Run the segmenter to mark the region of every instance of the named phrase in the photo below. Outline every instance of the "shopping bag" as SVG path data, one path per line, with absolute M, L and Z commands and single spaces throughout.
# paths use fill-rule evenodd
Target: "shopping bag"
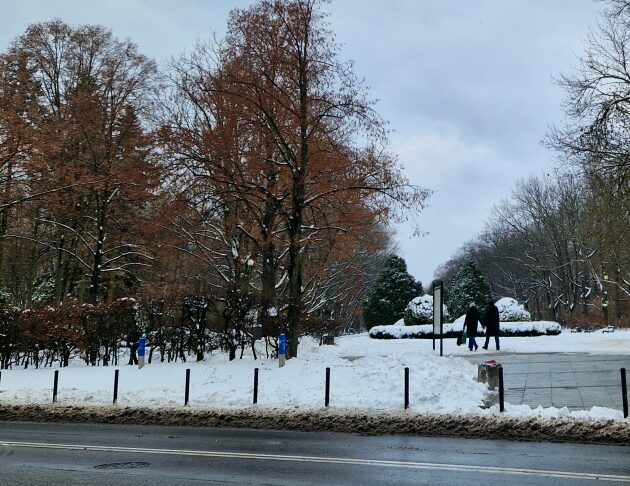
M 457 338 L 456 342 L 457 346 L 461 346 L 462 342 L 462 336 L 460 333 L 457 337 Z
M 462 333 L 461 337 L 462 343 L 463 344 L 465 345 L 467 341 L 467 334 L 466 330 L 463 330 Z

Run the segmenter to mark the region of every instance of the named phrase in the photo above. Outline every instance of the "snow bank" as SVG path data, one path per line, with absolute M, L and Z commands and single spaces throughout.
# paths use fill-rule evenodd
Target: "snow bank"
M 485 385 L 476 382 L 477 366 L 455 355 L 471 353 L 464 347 L 457 347 L 453 339 L 444 341 L 444 357 L 439 357 L 427 340 L 401 339 L 385 341 L 371 338 L 366 334 L 337 337 L 335 346 L 318 346 L 317 340 L 302 338 L 299 358 L 290 360 L 284 368 L 279 368 L 277 359 L 253 359 L 248 352 L 243 359 L 229 362 L 224 353 L 213 353 L 203 362 L 152 363 L 140 370 L 133 366 L 88 367 L 79 361 L 72 362 L 70 367 L 59 369 L 59 405 L 51 406 L 54 370 L 50 368 L 2 370 L 0 386 L 0 420 L 67 420 L 89 421 L 93 410 L 94 421 L 139 418 L 137 423 L 146 423 L 202 425 L 213 423 L 211 417 L 224 416 L 219 423 L 225 426 L 264 427 L 272 423 L 285 423 L 288 416 L 299 416 L 301 430 L 330 430 L 325 427 L 348 427 L 348 431 L 387 433 L 407 433 L 427 427 L 439 435 L 440 427 L 461 435 L 468 433 L 460 423 L 468 423 L 470 434 L 477 434 L 479 429 L 472 424 L 487 419 L 488 435 L 512 433 L 494 427 L 496 421 L 514 419 L 514 424 L 539 424 L 530 439 L 534 440 L 546 421 L 557 423 L 606 419 L 630 425 L 630 421 L 620 419 L 620 411 L 596 407 L 582 411 L 506 404 L 506 413 L 499 414 L 497 405 L 488 405 L 497 398 Z M 620 330 L 610 334 L 590 333 L 544 336 L 528 339 L 510 337 L 502 338 L 501 349 L 515 352 L 609 352 L 630 354 L 630 332 Z M 325 367 L 331 367 L 330 408 L 323 412 Z M 410 410 L 404 411 L 404 367 L 410 367 Z M 121 371 L 118 405 L 111 406 L 114 369 Z M 191 370 L 190 408 L 184 409 L 184 380 L 187 367 Z M 254 367 L 260 369 L 258 405 L 252 406 Z M 480 350 L 476 354 L 482 362 L 491 352 Z M 512 324 L 516 326 L 536 326 L 542 323 L 529 322 Z M 402 330 L 414 329 L 399 322 L 396 327 Z M 404 432 L 411 422 L 418 427 Z M 400 425 L 391 425 L 396 417 L 400 417 Z M 342 421 L 326 425 L 328 419 Z M 264 349 L 259 349 L 259 356 L 264 356 Z M 233 417 L 246 417 L 240 422 Z M 320 421 L 310 429 L 312 421 Z M 528 437 L 522 428 L 522 437 Z
M 433 436 L 468 437 L 479 439 L 495 439 L 529 441 L 554 441 L 579 443 L 627 445 L 630 441 L 630 422 L 626 420 L 589 419 L 585 420 L 573 414 L 552 418 L 541 416 L 512 416 L 504 414 L 451 415 L 443 414 L 418 415 L 404 410 L 384 412 L 331 409 L 285 409 L 251 406 L 239 409 L 217 408 L 213 409 L 158 407 L 153 408 L 141 407 L 45 405 L 0 405 L 0 420 L 12 421 L 69 422 L 79 423 L 148 424 L 168 426 L 188 426 L 313 431 L 323 431 L 381 435 L 387 434 Z
M 460 358 L 445 359 L 434 355 L 420 354 L 411 349 L 401 353 L 384 354 L 380 348 L 366 349 L 361 346 L 318 346 L 317 341 L 305 337 L 300 345 L 300 357 L 287 361 L 285 367 L 279 368 L 276 359 L 253 360 L 250 353 L 241 360 L 228 361 L 224 353 L 214 353 L 201 362 L 154 363 L 141 369 L 131 366 L 120 366 L 118 402 L 123 405 L 146 406 L 183 405 L 185 369 L 191 369 L 190 404 L 195 406 L 226 407 L 243 407 L 252 404 L 254 367 L 259 368 L 259 386 L 258 403 L 265 406 L 292 407 L 318 407 L 324 404 L 325 368 L 331 368 L 330 404 L 334 407 L 368 410 L 397 409 L 402 408 L 404 397 L 404 368 L 409 366 L 412 409 L 419 413 L 471 413 L 483 406 L 489 393 L 484 385 L 476 382 L 477 367 Z M 87 367 L 77 361 L 70 366 L 59 370 L 58 402 L 77 404 L 111 403 L 114 367 Z M 53 369 L 3 370 L 0 388 L 0 400 L 5 403 L 48 403 L 52 398 Z

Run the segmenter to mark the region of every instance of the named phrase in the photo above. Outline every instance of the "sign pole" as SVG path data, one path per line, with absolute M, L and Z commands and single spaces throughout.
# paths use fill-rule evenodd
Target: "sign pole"
M 138 344 L 138 369 L 140 369 L 144 366 L 145 362 L 145 354 L 146 340 L 146 336 L 145 338 L 144 336 L 139 339 Z
M 443 356 L 443 282 L 440 280 L 434 282 L 433 289 L 433 312 L 434 316 L 433 329 L 433 348 L 435 351 L 435 335 L 439 336 L 440 342 L 440 356 Z
M 285 365 L 286 359 L 286 335 L 284 334 L 280 334 L 278 341 L 278 351 L 279 363 L 279 367 L 283 367 Z

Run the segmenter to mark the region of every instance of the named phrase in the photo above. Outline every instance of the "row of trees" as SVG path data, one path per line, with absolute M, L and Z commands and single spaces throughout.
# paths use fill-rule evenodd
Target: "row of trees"
M 239 351 L 241 356 L 250 347 L 256 356 L 254 341 L 260 334 L 254 321 L 244 321 L 239 330 L 225 331 L 216 320 L 212 321 L 208 301 L 186 298 L 182 301 L 148 300 L 141 302 L 128 298 L 121 298 L 110 303 L 88 304 L 70 304 L 58 307 L 45 306 L 29 309 L 22 309 L 4 304 L 0 304 L 0 369 L 34 366 L 68 365 L 71 358 L 78 357 L 90 366 L 114 364 L 118 366 L 120 357 L 128 355 L 131 365 L 133 353 L 124 351 L 135 346 L 142 333 L 147 336 L 147 355 L 149 364 L 154 359 L 168 362 L 181 360 L 185 362 L 190 354 L 202 360 L 204 353 L 219 349 L 229 352 L 233 360 Z M 267 346 L 267 358 L 274 348 Z
M 625 0 L 610 0 L 601 24 L 591 36 L 577 72 L 559 79 L 566 92 L 566 124 L 550 129 L 545 143 L 560 154 L 561 164 L 555 174 L 532 178 L 518 182 L 510 197 L 496 207 L 484 232 L 478 240 L 466 244 L 457 255 L 438 270 L 439 277 L 449 276 L 467 258 L 474 258 L 490 281 L 495 294 L 513 296 L 528 303 L 529 310 L 537 317 L 572 322 L 610 321 L 622 324 L 630 309 L 630 140 L 628 136 L 630 123 L 630 65 L 630 3 Z
M 246 323 L 259 322 L 267 336 L 288 332 L 290 356 L 297 356 L 298 338 L 303 332 L 348 324 L 357 316 L 367 287 L 377 273 L 391 241 L 385 226 L 393 217 L 418 214 L 429 193 L 408 183 L 387 146 L 386 124 L 374 110 L 366 88 L 354 74 L 350 63 L 342 62 L 319 0 L 262 1 L 230 15 L 225 39 L 197 45 L 162 72 L 129 41 L 118 41 L 104 26 L 71 27 L 59 20 L 31 26 L 0 57 L 0 272 L 2 299 L 20 307 L 110 303 L 119 297 L 136 296 L 140 301 L 195 302 L 200 331 L 205 315 L 225 336 L 244 335 Z M 203 358 L 203 343 L 197 355 Z

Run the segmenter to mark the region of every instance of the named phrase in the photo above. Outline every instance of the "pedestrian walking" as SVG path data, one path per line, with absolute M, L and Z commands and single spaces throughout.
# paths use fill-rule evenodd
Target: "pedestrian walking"
M 140 338 L 140 334 L 138 330 L 134 327 L 129 333 L 127 337 L 127 345 L 130 349 L 129 360 L 128 365 L 137 365 L 138 363 L 137 353 L 138 347 L 138 342 Z
M 478 331 L 479 313 L 475 303 L 471 302 L 468 310 L 465 317 L 464 326 L 463 326 L 467 333 L 468 339 L 469 337 L 468 346 L 470 351 L 477 350 L 478 346 L 475 339 Z
M 490 337 L 494 336 L 497 351 L 500 350 L 500 343 L 499 339 L 500 323 L 499 312 L 493 300 L 491 299 L 488 304 L 482 322 L 482 326 L 485 326 L 486 338 L 483 348 L 487 350 L 489 345 Z

